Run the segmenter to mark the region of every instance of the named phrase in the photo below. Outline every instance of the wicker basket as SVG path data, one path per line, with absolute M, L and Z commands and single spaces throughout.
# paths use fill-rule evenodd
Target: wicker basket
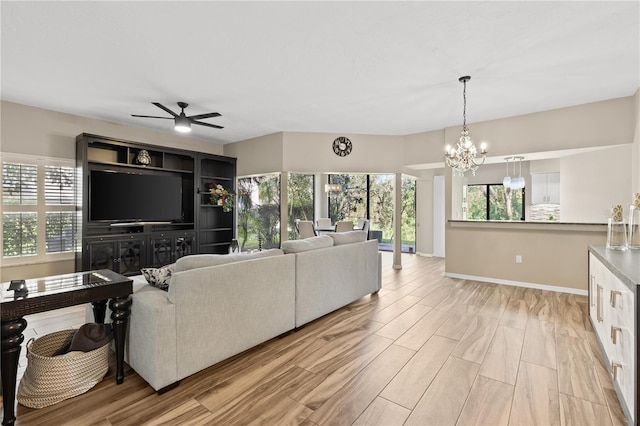
M 53 354 L 69 346 L 76 330 L 70 329 L 49 334 L 36 339 L 30 339 L 26 346 L 28 363 L 24 374 L 19 384 L 17 394 L 17 401 L 22 405 L 33 408 L 43 408 L 84 393 L 101 381 L 109 369 L 109 344 L 89 352 L 77 353 L 55 356 Z

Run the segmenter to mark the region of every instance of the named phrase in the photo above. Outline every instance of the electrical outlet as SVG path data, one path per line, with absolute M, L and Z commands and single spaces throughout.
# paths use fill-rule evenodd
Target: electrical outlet
M 520 255 L 516 255 L 516 263 L 521 264 L 522 262 L 522 256 Z

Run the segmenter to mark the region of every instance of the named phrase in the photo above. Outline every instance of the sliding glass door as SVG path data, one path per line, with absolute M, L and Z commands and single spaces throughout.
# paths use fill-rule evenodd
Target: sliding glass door
M 357 224 L 358 219 L 370 219 L 370 238 L 379 240 L 381 250 L 392 250 L 394 237 L 394 214 L 395 196 L 394 188 L 395 174 L 330 174 L 328 183 L 340 185 L 341 191 L 328 194 L 329 200 L 329 215 L 333 223 L 340 220 L 350 220 Z M 415 178 L 409 177 L 402 177 L 402 204 L 401 208 L 402 226 L 401 244 L 403 252 L 415 252 Z

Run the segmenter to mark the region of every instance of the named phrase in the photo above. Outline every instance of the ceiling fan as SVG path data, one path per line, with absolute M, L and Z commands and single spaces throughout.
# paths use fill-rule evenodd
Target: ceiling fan
M 224 127 L 199 121 L 196 120 L 221 116 L 222 115 L 216 112 L 201 114 L 190 116 L 186 116 L 184 109 L 188 107 L 188 103 L 182 102 L 177 102 L 177 105 L 182 109 L 179 115 L 158 102 L 153 102 L 151 103 L 172 115 L 172 117 L 153 116 L 132 114 L 133 117 L 153 118 L 164 119 L 174 119 L 175 125 L 175 130 L 177 131 L 186 133 L 191 131 L 191 123 L 214 128 L 222 129 Z

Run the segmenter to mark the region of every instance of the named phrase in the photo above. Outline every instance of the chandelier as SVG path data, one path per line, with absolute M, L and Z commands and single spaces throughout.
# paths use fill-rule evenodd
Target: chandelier
M 463 128 L 458 142 L 454 148 L 448 145 L 446 146 L 445 161 L 447 165 L 454 169 L 458 174 L 463 175 L 467 170 L 471 170 L 474 176 L 479 166 L 485 162 L 487 152 L 486 149 L 486 144 L 483 143 L 480 148 L 481 159 L 476 158 L 478 152 L 469 135 L 469 131 L 466 124 L 466 83 L 470 80 L 470 76 L 459 77 L 459 81 L 463 83 L 463 102 L 464 106 L 463 113 Z

